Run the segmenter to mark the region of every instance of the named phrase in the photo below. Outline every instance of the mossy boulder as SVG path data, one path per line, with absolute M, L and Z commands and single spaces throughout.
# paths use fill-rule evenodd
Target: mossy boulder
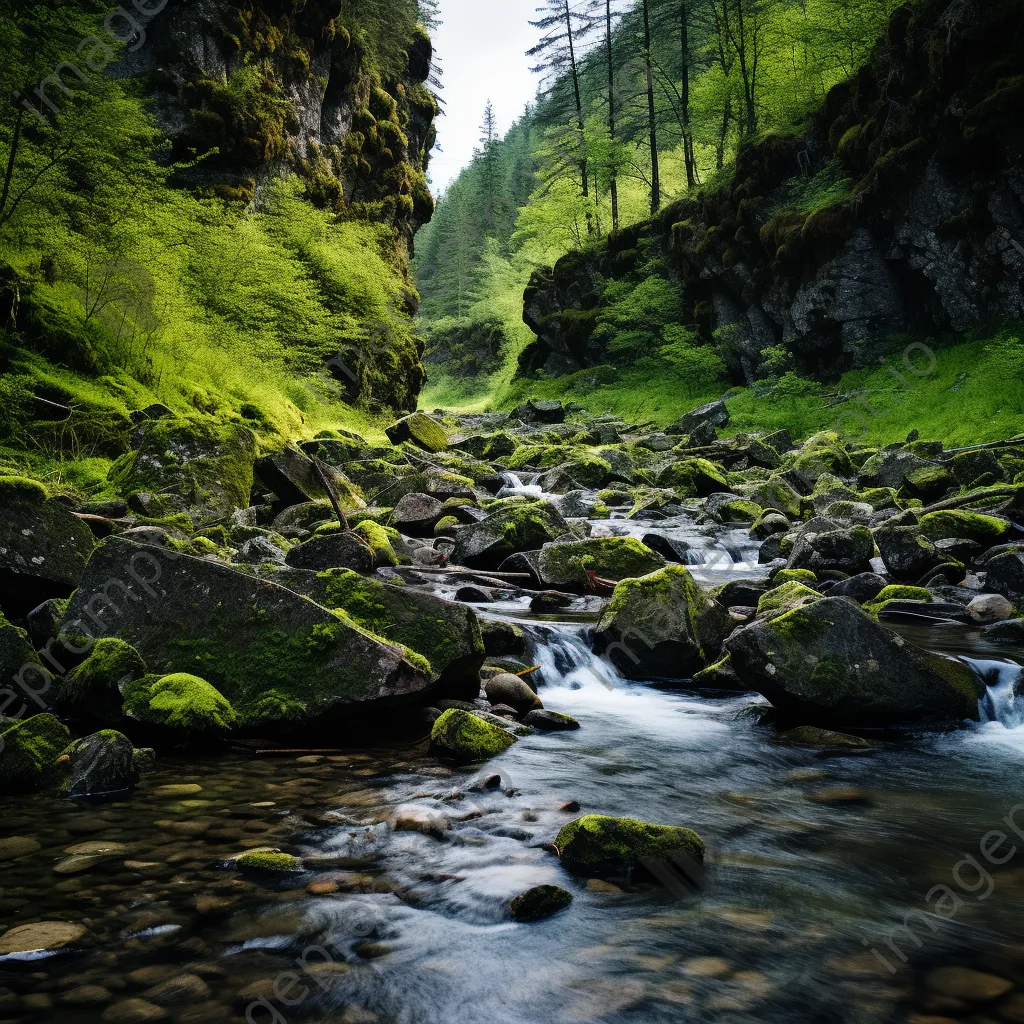
M 888 572 L 897 580 L 915 583 L 945 561 L 942 554 L 917 526 L 898 525 L 880 527 L 874 531 L 874 538 L 882 559 Z
M 892 601 L 907 602 L 934 603 L 934 597 L 927 589 L 904 585 L 890 585 L 885 587 L 869 602 L 864 605 L 865 611 L 876 619 Z
M 46 713 L 18 721 L 0 733 L 0 793 L 6 794 L 34 792 L 54 785 L 59 777 L 58 759 L 70 742 L 70 732 L 54 715 Z
M 372 572 L 374 557 L 369 546 L 360 535 L 350 532 L 338 532 L 316 536 L 289 549 L 284 562 L 290 567 L 316 571 L 324 571 L 335 568 L 348 569 L 361 573 Z
M 969 511 L 948 510 L 928 513 L 921 517 L 919 525 L 922 534 L 931 541 L 936 541 L 951 538 L 965 538 L 986 545 L 995 545 L 1003 542 L 1010 530 L 1010 523 L 1006 520 L 997 517 Z
M 772 587 L 781 586 L 786 583 L 795 581 L 814 588 L 818 581 L 816 573 L 808 569 L 783 569 L 776 573 L 772 579 Z
M 147 724 L 159 725 L 189 733 L 213 733 L 229 731 L 237 724 L 237 716 L 230 702 L 214 687 L 204 679 L 187 673 L 174 673 L 162 677 L 148 676 L 128 684 L 124 694 L 124 712 L 128 717 Z
M 10 616 L 21 618 L 48 599 L 68 597 L 78 582 L 96 542 L 91 530 L 57 501 L 49 500 L 28 482 L 15 478 L 16 483 L 0 488 L 0 605 Z
M 757 607 L 757 617 L 762 617 L 782 614 L 809 602 L 820 600 L 823 595 L 798 580 L 790 580 L 762 595 L 759 599 Z
M 797 518 L 801 516 L 803 508 L 803 499 L 796 489 L 782 476 L 774 473 L 769 479 L 756 485 L 749 494 L 749 499 L 766 509 L 775 509 L 780 511 L 791 518 Z
M 699 458 L 690 458 L 677 463 L 664 470 L 659 474 L 657 482 L 660 487 L 674 488 L 686 496 L 707 497 L 714 493 L 728 491 L 728 482 L 722 468 L 705 459 Z
M 480 522 L 458 528 L 455 534 L 454 562 L 474 568 L 497 569 L 504 559 L 515 553 L 540 549 L 544 545 L 569 532 L 568 524 L 554 506 L 546 501 L 505 500 Z
M 480 622 L 486 656 L 521 656 L 525 654 L 527 649 L 527 639 L 524 630 L 516 624 L 501 620 L 491 619 L 485 619 Z
M 401 560 L 393 545 L 401 542 L 400 535 L 395 531 L 367 519 L 355 525 L 351 531 L 369 547 L 374 568 L 391 567 L 398 565 Z
M 630 537 L 597 538 L 545 545 L 541 551 L 539 565 L 542 582 L 547 586 L 589 588 L 589 573 L 601 579 L 617 581 L 629 578 L 643 576 L 663 568 L 666 564 L 665 558 L 631 536 Z
M 253 850 L 236 858 L 234 862 L 239 870 L 256 874 L 288 874 L 300 872 L 302 868 L 302 863 L 297 857 L 275 850 Z
M 306 592 L 325 607 L 344 611 L 355 622 L 370 633 L 414 651 L 429 662 L 431 675 L 448 692 L 466 693 L 471 700 L 479 690 L 479 670 L 484 661 L 485 653 L 479 618 L 470 607 L 421 592 L 363 577 L 349 570 L 339 569 L 320 574 Z
M 29 690 L 45 690 L 46 678 L 38 656 L 26 632 L 7 621 L 0 611 L 0 693 L 6 694 L 1 713 L 18 706 L 18 702 L 10 699 L 12 693 L 18 694 L 22 685 Z M 27 702 L 28 694 L 21 690 L 21 704 Z
M 555 840 L 561 863 L 570 872 L 587 877 L 611 878 L 640 876 L 652 876 L 661 864 L 703 863 L 705 851 L 704 842 L 696 832 L 682 827 L 650 824 L 639 820 L 587 814 L 563 826 Z
M 5 507 L 8 503 L 25 502 L 40 504 L 46 501 L 49 496 L 47 489 L 42 483 L 33 479 L 20 476 L 6 475 L 0 475 L 0 507 Z
M 224 424 L 205 419 L 164 418 L 148 421 L 140 428 L 137 449 L 115 462 L 109 476 L 111 482 L 124 497 L 141 492 L 157 494 L 174 494 L 181 497 L 194 520 L 202 523 L 228 519 L 235 510 L 248 507 L 253 484 L 256 449 L 255 436 L 249 428 L 238 424 Z
M 509 911 L 514 920 L 521 922 L 530 922 L 548 917 L 568 907 L 573 899 L 572 894 L 562 888 L 551 885 L 541 885 L 530 889 L 512 899 L 509 905 Z
M 127 684 L 147 674 L 148 670 L 145 661 L 134 647 L 115 637 L 103 637 L 95 642 L 86 660 L 66 674 L 59 684 L 57 695 L 61 708 L 78 718 L 108 722 L 116 721 L 122 705 L 122 693 Z
M 68 609 L 63 628 L 68 632 L 97 614 L 106 632 L 135 646 L 153 674 L 189 673 L 206 680 L 239 712 L 256 703 L 267 690 L 279 690 L 296 707 L 304 707 L 301 723 L 334 724 L 351 716 L 352 706 L 415 697 L 433 687 L 429 664 L 407 648 L 373 635 L 343 612 L 327 609 L 292 589 L 233 566 L 111 537 L 100 544 Z
M 856 526 L 849 530 L 841 529 L 825 529 L 819 533 L 809 524 L 798 535 L 788 559 L 787 569 L 803 569 L 818 573 L 825 571 L 839 571 L 852 576 L 869 570 L 875 547 L 871 531 L 863 526 Z
M 75 741 L 63 751 L 58 762 L 61 775 L 60 789 L 69 797 L 99 796 L 129 791 L 138 783 L 139 772 L 135 749 L 128 738 L 116 730 L 105 730 Z
M 290 446 L 277 453 L 264 457 L 255 463 L 254 472 L 255 478 L 278 499 L 275 509 L 317 502 L 328 502 L 331 516 L 334 508 L 329 504 L 332 496 L 336 498 L 343 509 L 354 510 L 367 506 L 358 487 L 336 466 L 322 460 L 318 464 L 307 454 L 294 447 Z
M 435 453 L 447 450 L 449 443 L 444 428 L 435 420 L 423 413 L 417 412 L 399 420 L 385 431 L 389 439 L 396 446 L 408 441 L 428 452 Z
M 438 753 L 462 762 L 477 762 L 499 755 L 517 742 L 516 736 L 496 724 L 470 712 L 456 708 L 449 708 L 434 723 L 431 734 L 431 748 Z
M 847 599 L 826 597 L 773 618 L 760 619 L 735 631 L 725 643 L 732 669 L 746 688 L 762 693 L 792 724 L 808 724 L 831 728 L 870 727 L 922 722 L 954 722 L 978 718 L 978 700 L 984 689 L 964 663 L 919 649 L 881 625 Z
M 522 719 L 523 725 L 544 732 L 573 731 L 580 729 L 580 724 L 576 719 L 569 715 L 548 709 L 538 708 L 527 713 Z
M 733 624 L 724 608 L 698 585 L 685 567 L 672 565 L 639 578 L 627 579 L 619 583 L 597 626 L 594 637 L 594 650 L 608 657 L 628 679 L 688 679 L 716 658 Z
M 914 468 L 905 474 L 905 483 L 900 493 L 906 492 L 906 496 L 920 499 L 924 501 L 935 501 L 957 486 L 955 479 L 945 466 L 928 464 Z

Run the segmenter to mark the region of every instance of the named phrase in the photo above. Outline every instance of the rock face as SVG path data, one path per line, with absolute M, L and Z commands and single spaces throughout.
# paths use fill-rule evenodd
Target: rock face
M 734 672 L 745 686 L 762 694 L 789 720 L 832 728 L 881 726 L 923 721 L 954 722 L 978 718 L 978 700 L 984 689 L 964 663 L 922 651 L 883 627 L 845 598 L 827 598 L 798 607 L 770 620 L 759 620 L 734 632 L 724 645 Z
M 649 876 L 658 870 L 657 864 L 703 864 L 704 844 L 699 834 L 687 828 L 657 825 L 631 819 L 622 819 L 596 815 L 587 815 L 565 825 L 559 832 L 555 842 L 562 865 L 574 874 L 601 878 L 631 876 L 637 872 Z
M 596 628 L 594 639 L 594 652 L 607 656 L 626 677 L 632 679 L 688 679 L 716 658 L 732 626 L 727 612 L 694 581 L 688 570 L 681 566 L 669 566 L 646 576 L 619 583 Z
M 1024 181 L 1019 170 L 1024 141 L 1015 113 L 1024 97 L 1019 77 L 1012 77 L 1024 12 L 1013 0 L 999 0 L 960 17 L 944 39 L 945 61 L 929 59 L 938 26 L 950 9 L 946 0 L 895 9 L 883 41 L 864 68 L 831 90 L 808 131 L 802 136 L 770 136 L 741 149 L 731 179 L 712 191 L 677 201 L 648 223 L 627 228 L 585 253 L 574 252 L 533 275 L 525 295 L 524 320 L 538 337 L 519 361 L 523 373 L 542 368 L 552 375 L 615 362 L 596 326 L 609 283 L 629 278 L 657 251 L 669 267 L 664 276 L 679 287 L 688 323 L 696 323 L 706 344 L 721 338 L 726 361 L 737 383 L 766 376 L 766 351 L 784 348 L 802 373 L 835 372 L 876 362 L 893 333 L 939 334 L 973 329 L 989 317 L 1017 322 L 1024 318 L 1024 294 L 1021 290 Z M 843 184 L 832 203 L 812 211 L 782 203 L 766 219 L 762 211 L 778 196 L 812 175 Z M 912 374 L 927 372 L 930 357 L 924 350 L 907 352 Z M 862 427 L 865 416 L 849 410 L 850 426 Z
M 261 707 L 273 719 L 272 703 L 284 708 L 280 721 L 344 721 L 355 705 L 412 697 L 429 689 L 432 683 L 425 661 L 402 647 L 383 641 L 294 591 L 225 565 L 109 537 L 97 549 L 64 619 L 64 632 L 74 632 L 85 624 L 133 644 L 154 673 L 191 672 L 211 682 L 242 717 Z
M 89 528 L 57 502 L 48 500 L 41 488 L 20 487 L 9 478 L 0 477 L 0 605 L 11 617 L 20 618 L 49 598 L 67 597 L 78 583 L 95 540 Z

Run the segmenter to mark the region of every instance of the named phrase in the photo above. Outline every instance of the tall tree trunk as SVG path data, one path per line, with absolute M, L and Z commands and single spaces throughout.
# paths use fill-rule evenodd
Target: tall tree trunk
M 756 36 L 754 41 L 753 68 L 748 58 L 748 46 L 746 21 L 744 4 L 746 0 L 736 0 L 738 34 L 734 39 L 734 44 L 739 58 L 741 75 L 743 83 L 746 119 L 745 129 L 748 134 L 754 134 L 757 126 L 755 102 L 755 85 L 754 76 L 756 72 Z
M 588 161 L 584 133 L 584 117 L 578 67 L 575 52 L 575 46 L 569 0 L 564 0 L 564 11 L 570 60 L 571 74 L 574 92 L 577 128 L 579 135 L 580 154 L 578 163 L 582 185 L 582 192 L 584 199 L 589 199 L 590 194 Z M 593 233 L 592 217 L 588 208 L 586 216 L 589 234 Z
M 716 153 L 716 169 L 721 171 L 724 165 L 725 149 L 728 134 L 729 126 L 732 116 L 732 101 L 731 97 L 727 97 L 724 104 L 722 121 L 717 142 Z
M 695 187 L 695 160 L 690 118 L 690 51 L 689 47 L 688 6 L 686 0 L 680 0 L 680 28 L 682 63 L 682 75 L 680 95 L 680 108 L 683 133 L 684 159 L 688 188 Z
M 2 218 L 8 202 L 16 161 L 25 114 L 24 109 L 19 109 L 9 153 L 4 179 L 2 194 L 0 194 L 0 218 Z
M 612 225 L 613 231 L 617 231 L 619 226 L 619 219 L 616 158 L 615 151 L 616 132 L 615 77 L 613 58 L 612 19 L 611 0 L 606 0 L 606 36 L 608 75 L 608 95 L 609 111 L 608 118 L 612 165 L 610 171 L 610 191 L 612 215 Z
M 649 0 L 643 0 L 644 44 L 647 90 L 652 171 L 651 180 L 651 215 L 655 215 L 660 207 L 660 179 L 657 143 L 657 130 L 652 63 Z

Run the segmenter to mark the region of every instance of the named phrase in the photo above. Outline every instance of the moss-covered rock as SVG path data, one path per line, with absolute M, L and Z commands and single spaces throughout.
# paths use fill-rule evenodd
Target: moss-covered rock
M 47 489 L 43 484 L 35 480 L 20 476 L 0 475 L 0 507 L 4 507 L 7 503 L 26 502 L 40 504 L 47 500 L 49 496 Z
M 105 730 L 72 742 L 62 753 L 58 762 L 61 777 L 60 788 L 69 797 L 96 796 L 125 792 L 133 788 L 138 783 L 139 773 L 133 745 L 126 736 L 114 730 Z
M 501 620 L 485 619 L 480 622 L 486 656 L 520 656 L 526 653 L 527 647 L 527 640 L 525 632 L 518 625 Z
M 14 723 L 0 734 L 0 793 L 21 793 L 32 792 L 47 788 L 57 782 L 60 771 L 57 760 L 68 745 L 71 737 L 67 728 L 52 714 L 40 714 Z
M 287 874 L 301 872 L 303 863 L 297 857 L 277 851 L 263 850 L 255 850 L 244 854 L 235 859 L 234 863 L 238 869 L 244 872 L 271 874 Z
M 392 542 L 400 542 L 400 535 L 395 531 L 367 519 L 355 525 L 352 532 L 361 538 L 369 547 L 374 568 L 378 568 L 398 565 L 401 561 L 394 547 Z
M 789 555 L 787 569 L 803 569 L 818 573 L 826 571 L 839 571 L 852 576 L 868 570 L 875 550 L 874 540 L 870 530 L 863 526 L 856 526 L 849 530 L 839 529 L 827 529 L 818 531 L 809 523 L 799 534 Z
M 758 617 L 776 615 L 784 613 L 809 602 L 820 600 L 822 595 L 798 580 L 790 580 L 771 590 L 760 597 L 757 607 Z
M 833 750 L 864 750 L 872 748 L 872 744 L 863 738 L 830 730 L 807 726 L 801 726 L 779 733 L 774 738 L 774 742 L 782 745 Z
M 435 420 L 423 413 L 417 412 L 398 421 L 386 430 L 386 434 L 393 444 L 397 445 L 408 441 L 431 453 L 441 452 L 448 448 L 448 438 L 442 426 Z
M 464 762 L 476 762 L 501 754 L 517 741 L 516 737 L 501 727 L 474 714 L 457 708 L 452 708 L 445 711 L 434 723 L 431 734 L 431 748 L 440 754 Z
M 288 507 L 316 502 L 328 502 L 329 515 L 334 515 L 331 497 L 337 498 L 341 508 L 351 510 L 364 508 L 366 504 L 360 491 L 338 467 L 322 460 L 318 464 L 307 454 L 290 445 L 281 451 L 257 460 L 253 473 L 259 482 L 278 499 L 275 509 L 283 505 Z
M 184 672 L 204 678 L 236 709 L 252 706 L 267 690 L 277 690 L 305 709 L 301 725 L 335 723 L 350 716 L 354 705 L 413 697 L 430 689 L 434 682 L 427 660 L 403 646 L 384 640 L 361 627 L 344 612 L 327 609 L 293 589 L 265 579 L 254 572 L 112 537 L 100 544 L 69 607 L 64 627 L 69 630 L 102 607 L 104 593 L 115 603 L 102 617 L 107 632 L 132 644 L 144 658 L 151 672 L 160 676 Z M 125 581 L 128 593 L 104 591 L 112 579 Z
M 594 651 L 608 657 L 628 679 L 688 679 L 717 657 L 723 642 L 733 625 L 725 609 L 699 586 L 685 567 L 673 565 L 639 578 L 627 579 L 619 583 L 596 628 L 594 639 Z
M 774 474 L 767 480 L 762 482 L 755 486 L 749 495 L 750 499 L 766 509 L 776 509 L 782 512 L 790 518 L 797 518 L 801 516 L 803 507 L 803 500 L 797 490 L 782 475 Z
M 137 449 L 115 462 L 110 474 L 110 481 L 124 497 L 139 492 L 178 494 L 182 498 L 194 519 L 201 522 L 226 520 L 234 510 L 248 507 L 252 488 L 256 448 L 254 435 L 249 428 L 236 424 L 225 425 L 208 419 L 165 418 L 147 421 L 142 428 Z
M 969 511 L 950 510 L 928 513 L 921 517 L 919 525 L 922 534 L 931 541 L 936 541 L 949 538 L 965 538 L 987 545 L 993 545 L 1001 543 L 1010 531 L 1010 523 L 1006 520 L 997 517 Z
M 627 537 L 609 538 L 597 538 L 545 545 L 540 554 L 540 571 L 542 582 L 549 586 L 567 586 L 589 588 L 589 573 L 599 578 L 617 581 L 647 575 L 666 566 L 665 558 L 635 538 Z
M 214 687 L 204 679 L 185 673 L 174 673 L 163 677 L 147 676 L 128 684 L 124 693 L 124 711 L 128 717 L 150 724 L 161 725 L 188 733 L 205 732 L 215 733 L 228 731 L 236 725 L 237 718 L 231 703 Z
M 555 841 L 562 865 L 574 874 L 590 877 L 630 877 L 641 874 L 651 874 L 650 865 L 679 863 L 681 858 L 701 864 L 705 853 L 703 840 L 696 832 L 683 827 L 655 825 L 637 820 L 586 814 L 562 827 Z
M 904 585 L 889 585 L 882 589 L 873 600 L 864 605 L 865 611 L 876 619 L 892 601 L 909 602 L 934 603 L 934 597 L 927 589 Z
M 27 632 L 9 623 L 0 610 L 0 692 L 4 692 L 8 695 L 19 692 L 11 687 L 24 685 L 27 689 L 42 689 L 47 681 L 43 673 L 39 658 L 30 641 Z M 5 711 L 18 706 L 8 697 L 3 706 Z M 26 693 L 23 702 L 28 700 Z
M 772 579 L 772 583 L 773 587 L 781 586 L 786 583 L 795 581 L 806 585 L 812 587 L 817 583 L 817 577 L 815 573 L 808 569 L 793 569 L 787 568 L 779 571 Z
M 916 583 L 930 571 L 945 561 L 942 554 L 917 526 L 891 526 L 885 525 L 874 530 L 874 538 L 882 559 L 888 572 L 897 580 Z
M 870 727 L 925 721 L 947 722 L 978 719 L 978 700 L 984 689 L 964 663 L 921 650 L 882 626 L 846 598 L 825 598 L 770 619 L 761 618 L 733 633 L 725 645 L 734 671 L 745 686 L 762 694 L 790 721 L 829 728 Z
M 490 510 L 486 519 L 474 524 L 460 527 L 455 534 L 454 562 L 471 567 L 496 569 L 504 559 L 515 553 L 535 550 L 569 532 L 569 527 L 559 512 L 549 502 L 535 501 L 505 500 L 497 507 Z
M 60 681 L 57 693 L 59 705 L 76 717 L 103 722 L 114 722 L 119 717 L 122 705 L 122 692 L 127 684 L 147 674 L 148 670 L 143 658 L 132 646 L 115 637 L 103 637 L 95 642 L 86 660 L 72 670 Z
M 905 474 L 905 484 L 902 490 L 906 491 L 908 497 L 918 498 L 924 501 L 935 501 L 957 486 L 953 475 L 942 465 L 925 465 L 916 467 Z
M 722 468 L 705 459 L 693 458 L 684 460 L 669 467 L 659 474 L 657 482 L 660 487 L 675 488 L 686 496 L 706 497 L 717 492 L 729 491 L 728 483 Z
M 548 917 L 568 907 L 573 899 L 572 894 L 560 887 L 549 885 L 541 885 L 533 888 L 515 897 L 509 904 L 510 915 L 518 922 L 527 922 L 538 920 Z

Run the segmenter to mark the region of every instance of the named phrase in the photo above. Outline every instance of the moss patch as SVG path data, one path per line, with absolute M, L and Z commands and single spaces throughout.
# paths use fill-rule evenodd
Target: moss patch
M 70 742 L 70 731 L 52 714 L 40 714 L 18 722 L 3 732 L 0 738 L 0 793 L 19 793 L 36 791 L 54 783 L 58 775 L 57 759 Z
M 0 475 L 0 504 L 15 501 L 44 502 L 49 497 L 46 487 L 37 481 L 25 477 Z
M 149 676 L 129 684 L 124 693 L 124 710 L 127 715 L 138 720 L 190 732 L 199 731 L 227 731 L 236 725 L 237 717 L 229 701 L 204 679 L 184 673 L 176 673 L 159 678 Z
M 949 510 L 933 512 L 922 516 L 919 525 L 924 536 L 933 541 L 950 538 L 964 538 L 984 544 L 992 545 L 1000 543 L 1010 530 L 1010 524 L 1003 519 L 970 511 Z
M 438 752 L 464 762 L 476 762 L 501 754 L 517 741 L 516 737 L 503 729 L 469 712 L 454 708 L 445 711 L 435 722 L 431 734 L 431 746 Z
M 619 580 L 644 576 L 665 567 L 665 559 L 635 538 L 627 537 L 596 538 L 563 544 L 552 544 L 544 547 L 541 554 L 541 572 L 545 581 L 556 584 L 588 586 L 590 572 L 602 579 Z

